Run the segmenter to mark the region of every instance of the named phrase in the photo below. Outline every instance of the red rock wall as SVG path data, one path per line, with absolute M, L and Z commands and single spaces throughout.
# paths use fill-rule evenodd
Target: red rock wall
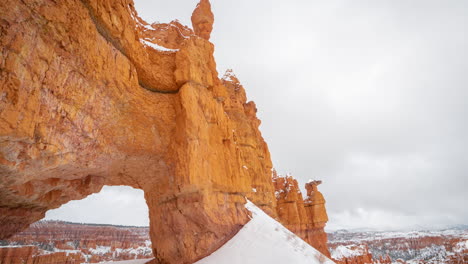
M 458 232 L 448 232 L 441 235 L 436 235 L 437 232 L 432 232 L 432 234 L 424 235 L 424 232 L 410 232 L 407 234 L 399 232 L 393 237 L 386 238 L 377 233 L 362 232 L 364 233 L 358 233 L 334 234 L 330 235 L 332 242 L 329 245 L 332 252 L 339 246 L 356 247 L 356 240 L 372 250 L 373 256 L 366 250 L 366 252 L 358 256 L 342 258 L 336 261 L 338 263 L 364 263 L 367 254 L 371 255 L 374 264 L 391 263 L 413 263 L 428 264 L 441 263 L 456 264 L 468 262 L 468 249 L 466 246 L 466 235 Z M 406 261 L 400 258 L 408 259 L 411 261 Z M 337 242 L 332 241 L 337 240 Z
M 37 252 L 37 248 L 33 246 L 28 246 L 30 247 L 0 247 L 0 263 L 3 264 L 32 264 L 33 262 L 33 255 Z
M 81 255 L 82 254 L 77 254 L 61 252 L 44 255 L 40 255 L 37 247 L 33 246 L 27 246 L 23 247 L 0 247 L 0 264 L 81 264 L 84 260 Z
M 275 215 L 274 187 L 271 183 L 271 162 L 267 146 L 258 129 L 255 104 L 246 100 L 245 91 L 236 80 L 219 81 L 213 54 L 214 46 L 208 40 L 212 22 L 207 2 L 203 0 L 193 17 L 195 32 L 177 23 L 153 25 L 153 30 L 138 18 L 131 0 L 77 0 L 63 1 L 41 0 L 3 0 L 0 5 L 0 147 L 0 239 L 10 237 L 44 216 L 45 212 L 72 200 L 81 199 L 100 190 L 103 185 L 127 185 L 144 190 L 151 222 L 150 234 L 156 258 L 162 263 L 190 263 L 212 252 L 233 236 L 248 220 L 248 213 L 244 207 L 245 195 L 271 214 Z M 152 48 L 156 43 L 172 50 Z
M 325 207 L 325 201 L 322 194 L 318 191 L 317 186 L 322 182 L 310 182 L 305 185 L 309 196 L 304 200 L 296 179 L 291 176 L 281 177 L 283 176 L 277 176 L 275 171 L 273 178 L 276 191 L 277 205 L 277 212 L 280 222 L 291 231 L 299 236 L 305 241 L 328 257 L 330 257 L 330 253 L 327 246 L 327 235 L 324 230 L 325 225 L 328 219 Z

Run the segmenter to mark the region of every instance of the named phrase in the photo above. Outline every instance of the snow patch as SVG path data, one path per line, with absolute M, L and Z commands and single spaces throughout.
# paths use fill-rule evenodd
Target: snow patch
M 166 48 L 157 44 L 156 44 L 144 39 L 140 39 L 140 42 L 145 45 L 150 47 L 156 50 L 164 52 L 176 52 L 180 50 L 178 49 L 172 49 Z
M 340 245 L 331 252 L 332 259 L 333 258 L 339 260 L 341 260 L 345 258 L 349 258 L 364 255 L 365 253 L 365 249 L 364 245 L 356 246 L 349 245 L 347 246 Z
M 264 263 L 275 264 L 293 263 L 296 264 L 332 264 L 332 261 L 288 230 L 248 200 L 246 207 L 252 214 L 252 219 L 229 241 L 218 250 L 209 256 L 195 263 L 198 264 L 260 264 Z
M 453 251 L 457 253 L 461 253 L 468 249 L 468 240 L 464 241 L 462 241 L 457 243 L 453 250 Z

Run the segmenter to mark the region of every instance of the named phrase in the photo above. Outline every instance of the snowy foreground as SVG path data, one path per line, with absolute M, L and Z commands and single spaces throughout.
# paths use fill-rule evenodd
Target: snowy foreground
M 252 212 L 252 218 L 234 237 L 218 250 L 209 256 L 195 263 L 198 264 L 275 264 L 283 264 L 287 263 L 294 264 L 329 264 L 334 263 L 322 254 L 266 214 L 252 203 L 248 202 L 245 207 Z
M 252 214 L 252 218 L 234 237 L 218 250 L 209 256 L 195 263 L 197 264 L 283 264 L 287 263 L 294 264 L 333 264 L 334 262 L 329 259 L 266 214 L 252 203 L 247 201 L 246 207 Z M 138 261 L 111 262 L 114 264 L 143 264 L 147 260 Z

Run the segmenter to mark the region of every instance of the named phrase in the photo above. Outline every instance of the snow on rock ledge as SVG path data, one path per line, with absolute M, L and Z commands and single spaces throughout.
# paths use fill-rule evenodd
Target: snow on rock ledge
M 337 260 L 341 260 L 347 258 L 351 258 L 364 255 L 368 253 L 367 250 L 364 245 L 355 246 L 351 245 L 347 246 L 341 245 L 334 249 L 331 254 L 332 258 L 336 259 Z
M 140 39 L 140 42 L 145 45 L 150 47 L 158 51 L 167 52 L 176 52 L 180 50 L 178 49 L 170 49 L 157 44 L 152 42 L 148 40 L 142 39 Z
M 275 264 L 282 264 L 286 263 L 299 264 L 330 264 L 335 263 L 329 259 L 276 221 L 270 217 L 248 200 L 246 207 L 252 214 L 252 218 L 234 237 L 218 250 L 209 256 L 195 263 L 198 264 L 260 264 L 264 263 Z

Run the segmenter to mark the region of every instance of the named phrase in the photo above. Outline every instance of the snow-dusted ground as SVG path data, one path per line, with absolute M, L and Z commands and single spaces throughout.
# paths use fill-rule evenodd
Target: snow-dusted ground
M 341 259 L 345 257 L 351 257 L 359 255 L 363 244 L 367 245 L 374 258 L 389 256 L 395 261 L 398 259 L 403 259 L 409 264 L 417 264 L 422 262 L 430 264 L 438 264 L 459 261 L 462 263 L 468 249 L 468 230 L 467 226 L 456 226 L 452 229 L 417 231 L 395 231 L 391 232 L 371 231 L 350 232 L 345 230 L 337 231 L 329 234 L 329 240 L 331 247 L 331 256 L 336 259 Z M 425 243 L 426 238 L 428 239 Z
M 355 245 L 350 245 L 346 246 L 340 245 L 331 251 L 331 257 L 337 260 L 341 260 L 344 258 L 350 258 L 363 255 L 366 253 L 364 245 L 354 246 Z
M 139 259 L 138 260 L 134 260 L 120 261 L 110 262 L 100 263 L 103 264 L 144 264 L 153 259 Z
M 287 263 L 296 264 L 332 264 L 333 262 L 266 214 L 252 203 L 248 202 L 245 207 L 252 212 L 252 218 L 234 237 L 218 250 L 209 256 L 195 263 L 198 264 L 262 264 L 266 263 L 271 264 L 283 264 Z

